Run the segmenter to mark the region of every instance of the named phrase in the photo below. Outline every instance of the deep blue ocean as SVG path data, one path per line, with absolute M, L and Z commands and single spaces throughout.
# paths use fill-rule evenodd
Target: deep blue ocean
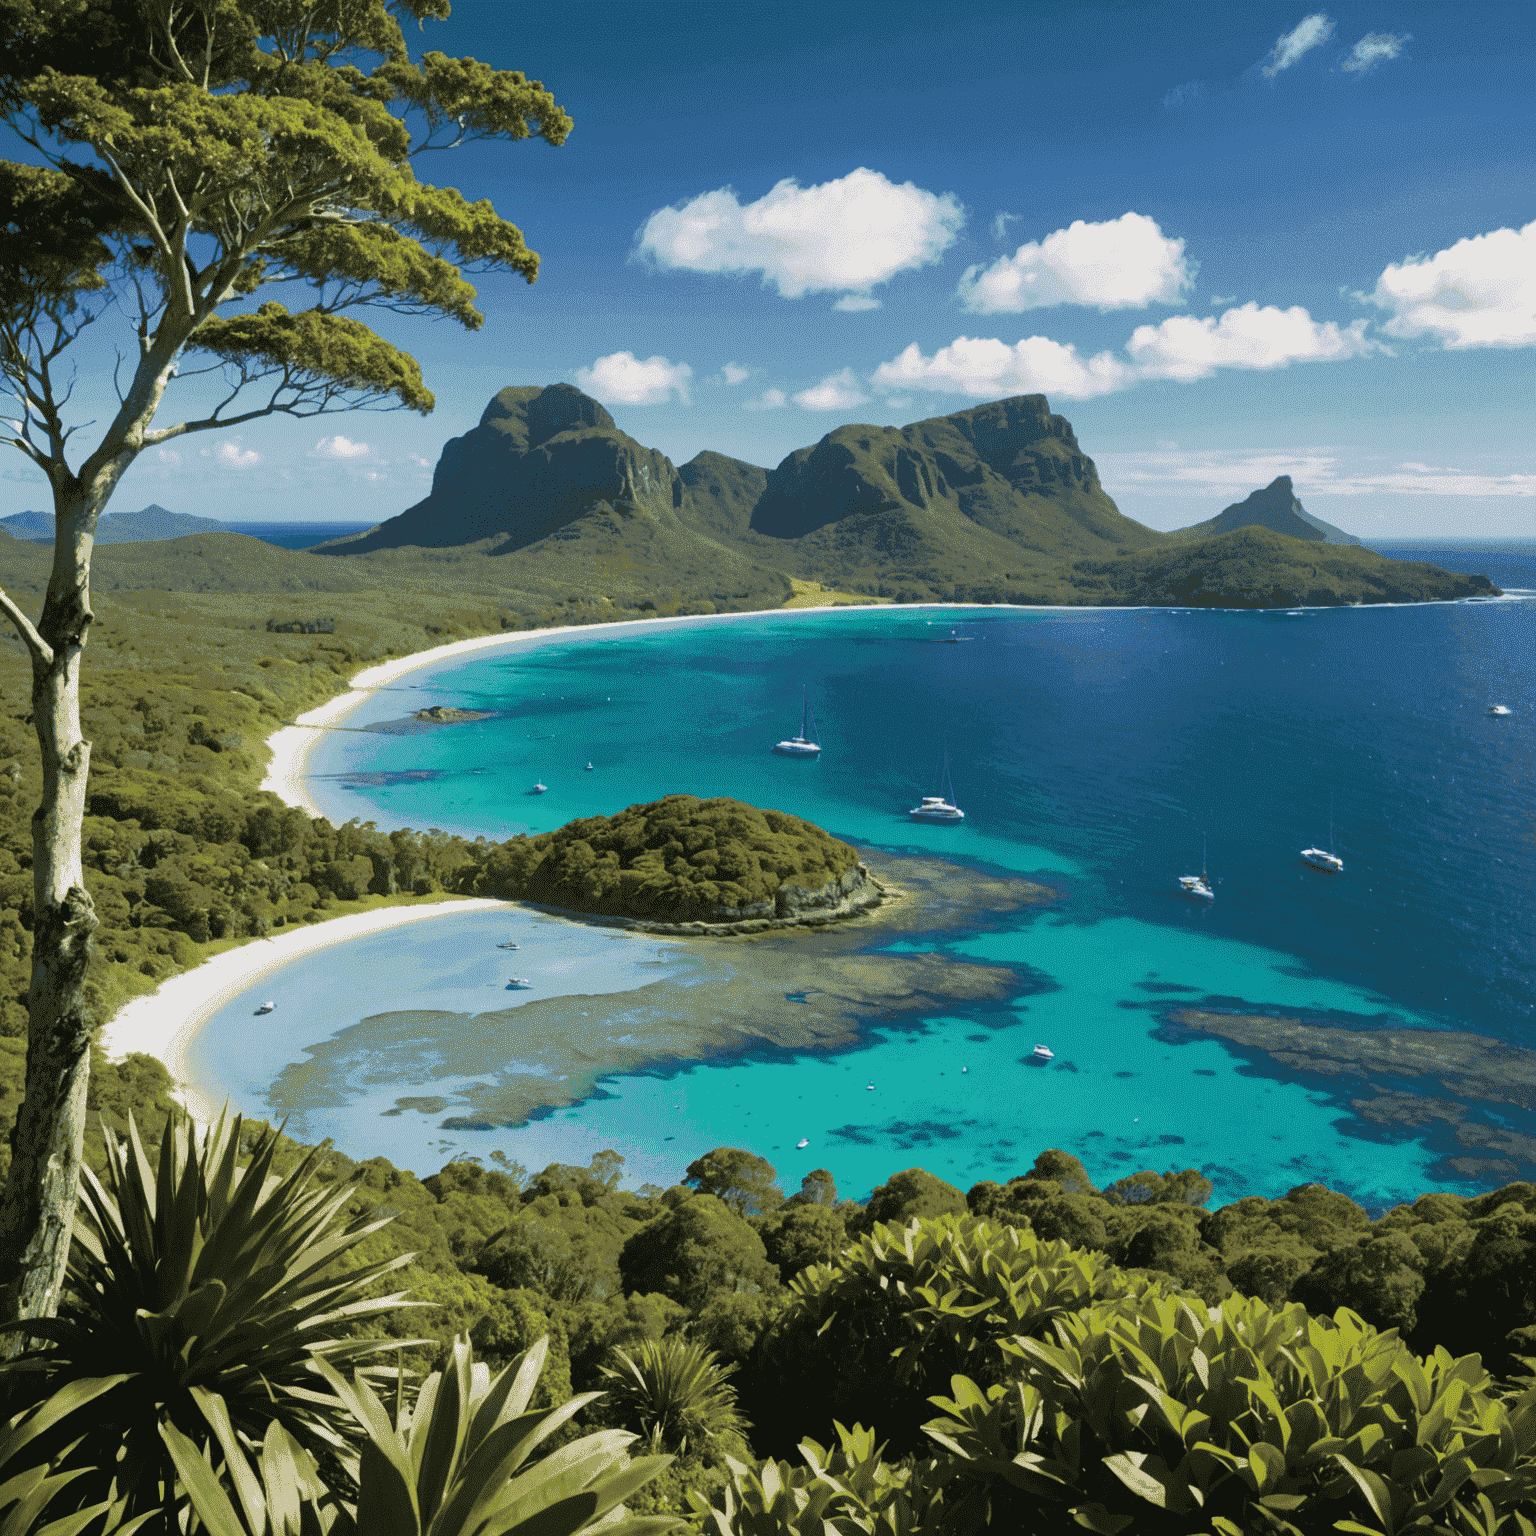
M 1139 1167 L 1202 1167 L 1224 1200 L 1322 1178 L 1376 1208 L 1433 1187 L 1470 1191 L 1536 1172 L 1517 1156 L 1468 1170 L 1449 1121 L 1384 1126 L 1357 1105 L 1390 1088 L 1434 1097 L 1439 1084 L 1299 1074 L 1261 1052 L 1168 1030 L 1171 1005 L 1282 1015 L 1353 1031 L 1399 1026 L 1468 1031 L 1536 1051 L 1536 862 L 1531 808 L 1536 752 L 1536 544 L 1385 551 L 1486 573 L 1517 596 L 1487 602 L 1301 611 L 898 609 L 763 615 L 578 632 L 427 668 L 367 697 L 346 724 L 392 721 L 435 702 L 496 711 L 484 722 L 415 734 L 331 732 L 310 760 L 311 790 L 328 815 L 498 838 L 678 792 L 731 796 L 800 814 L 852 842 L 1025 873 L 1064 892 L 1062 903 L 938 940 L 956 953 L 1014 967 L 1019 995 L 1007 1005 L 946 1005 L 831 1056 L 758 1049 L 680 1068 L 612 1075 L 588 1101 L 515 1128 L 443 1131 L 441 1113 L 399 1108 L 397 1100 L 455 1087 L 416 1056 L 361 1060 L 346 1092 L 310 1104 L 297 1129 L 425 1172 L 451 1155 L 510 1155 L 533 1167 L 615 1146 L 635 1177 L 674 1182 L 689 1159 L 722 1142 L 765 1153 L 792 1189 L 811 1167 L 830 1167 L 844 1193 L 860 1197 L 894 1171 L 917 1163 L 961 1186 L 1024 1171 L 1047 1145 L 1075 1151 L 1102 1182 Z M 394 1008 L 503 1008 L 474 967 L 497 966 L 486 921 L 464 917 L 294 963 L 288 992 L 329 999 L 251 1050 L 249 997 L 233 1001 L 198 1042 L 198 1073 L 256 1112 L 282 1065 Z M 963 826 L 915 825 L 903 813 L 936 784 L 947 751 Z M 825 746 L 817 761 L 783 760 L 769 749 L 798 726 L 804 684 Z M 1467 1108 L 1477 1125 L 1536 1136 L 1536 1113 L 1508 1102 Z M 1216 890 L 1213 905 L 1182 899 L 1176 877 L 1199 869 L 1203 846 Z M 1329 839 L 1330 815 L 1342 877 L 1307 868 L 1297 850 Z M 1020 1064 L 1038 1039 L 1057 1053 L 1045 1071 Z

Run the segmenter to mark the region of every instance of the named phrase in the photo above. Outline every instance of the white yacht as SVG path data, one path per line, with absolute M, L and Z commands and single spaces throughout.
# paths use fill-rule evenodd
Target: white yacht
M 1206 848 L 1204 834 L 1202 840 L 1202 869 L 1199 876 L 1187 875 L 1179 877 L 1179 884 L 1184 893 L 1194 899 L 1205 901 L 1214 901 L 1214 895 L 1206 867 Z
M 262 1003 L 255 1011 L 255 1015 L 263 1015 L 271 1013 L 275 1010 L 275 1002 L 269 1000 Z
M 1512 712 L 1508 706 L 1502 704 L 1495 704 L 1489 708 L 1488 713 L 1492 716 L 1509 716 Z
M 1046 1045 L 1037 1043 L 1031 1054 L 1033 1060 L 1042 1061 L 1048 1061 L 1054 1059 L 1054 1052 Z
M 1345 870 L 1342 859 L 1333 851 L 1334 841 L 1332 811 L 1331 805 L 1329 842 L 1327 849 L 1312 847 L 1301 850 L 1300 856 L 1307 864 L 1324 871 L 1341 873 Z
M 801 1138 L 796 1145 L 798 1150 L 806 1148 L 809 1144 L 808 1138 Z
M 788 756 L 809 758 L 818 756 L 821 749 L 813 716 L 810 712 L 805 687 L 802 686 L 802 720 L 800 732 L 797 736 L 777 743 L 773 749 L 775 753 Z
M 921 804 L 910 809 L 908 813 L 913 819 L 932 822 L 953 823 L 964 819 L 964 813 L 954 802 L 954 793 L 946 752 L 941 773 L 940 792 L 936 795 L 923 796 Z
M 533 984 L 532 980 L 528 978 L 514 976 L 509 979 L 508 985 L 508 989 L 522 990 L 532 988 Z
M 537 782 L 528 793 L 536 795 L 546 793 L 548 787 L 541 782 Z

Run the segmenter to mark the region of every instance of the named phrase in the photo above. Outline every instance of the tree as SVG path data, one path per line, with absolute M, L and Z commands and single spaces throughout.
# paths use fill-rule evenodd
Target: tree
M 760 1156 L 741 1149 L 722 1147 L 705 1154 L 688 1165 L 683 1182 L 701 1193 L 718 1197 L 739 1216 L 759 1215 L 776 1208 L 784 1202 L 783 1193 L 776 1183 L 777 1174 L 772 1164 Z
M 37 624 L 4 592 L 0 608 L 20 632 L 30 656 L 44 789 L 34 824 L 34 922 L 26 1085 L 0 1217 L 0 1321 L 51 1316 L 58 1304 L 78 1186 L 91 1029 L 82 988 L 96 919 L 82 878 L 81 831 L 91 747 L 80 731 L 78 679 L 91 622 L 90 567 L 97 521 L 121 478 L 146 448 L 279 413 L 303 418 L 364 407 L 429 411 L 434 403 L 415 361 L 349 312 L 371 307 L 482 324 L 463 267 L 536 277 L 537 257 L 487 202 L 418 181 L 412 165 L 421 153 L 479 139 L 563 141 L 571 122 L 538 81 L 432 51 L 411 60 L 400 23 L 447 17 L 447 0 L 328 0 L 298 7 L 281 0 L 6 0 L 0 8 L 0 116 L 25 148 L 26 162 L 0 162 L 0 374 L 13 399 L 6 440 L 49 478 L 56 522 L 52 573 Z M 123 324 L 115 413 L 87 444 L 69 406 L 83 339 Z M 191 388 L 190 412 L 156 426 L 168 395 Z M 295 313 L 265 291 L 278 284 L 313 301 Z
M 770 1290 L 778 1284 L 778 1274 L 767 1259 L 762 1239 L 745 1221 L 714 1196 L 699 1193 L 629 1236 L 620 1254 L 619 1267 L 626 1292 L 660 1293 L 696 1312 L 716 1292 L 754 1292 Z
M 958 1189 L 923 1169 L 914 1167 L 897 1173 L 873 1191 L 863 1211 L 856 1214 L 847 1224 L 851 1234 L 870 1233 L 878 1223 L 902 1226 L 916 1218 L 928 1218 L 950 1213 L 964 1215 L 968 1209 L 965 1197 Z

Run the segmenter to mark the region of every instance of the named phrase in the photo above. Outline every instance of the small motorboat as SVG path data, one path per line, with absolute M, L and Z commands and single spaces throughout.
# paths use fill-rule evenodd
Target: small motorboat
M 537 782 L 528 793 L 537 795 L 546 793 L 548 787 L 541 782 Z
M 520 947 L 519 943 L 512 941 L 505 941 L 498 944 L 498 948 L 509 950 L 518 950 Z
M 806 1148 L 809 1144 L 809 1138 L 801 1138 L 796 1145 L 797 1151 Z
M 1054 1059 L 1054 1053 L 1047 1045 L 1036 1043 L 1030 1056 L 1034 1061 L 1048 1061 Z
M 508 986 L 508 990 L 516 990 L 531 989 L 533 985 L 532 979 L 524 977 L 513 977 L 509 979 Z
M 272 1013 L 275 1009 L 275 1002 L 269 1000 L 264 1002 L 254 1011 L 256 1016 Z
M 866 1091 L 874 1091 L 875 1086 L 872 1080 L 866 1086 Z
M 1496 704 L 1491 706 L 1488 712 L 1490 716 L 1509 716 L 1512 712 L 1508 706 L 1502 704 Z

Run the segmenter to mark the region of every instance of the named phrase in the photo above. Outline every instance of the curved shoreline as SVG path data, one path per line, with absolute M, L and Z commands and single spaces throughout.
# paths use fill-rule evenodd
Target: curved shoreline
M 337 725 L 365 701 L 367 693 L 390 686 L 414 672 L 486 650 L 537 645 L 554 638 L 574 635 L 623 634 L 660 625 L 706 625 L 778 615 L 866 612 L 877 605 L 830 604 L 815 607 L 751 610 L 721 614 L 667 616 L 593 624 L 564 626 L 479 637 L 453 642 L 365 668 L 350 679 L 345 690 L 271 735 L 265 742 L 272 757 L 259 789 L 277 794 L 285 803 L 318 818 L 326 814 L 305 789 L 307 759 L 318 744 L 322 729 Z M 1194 609 L 1158 606 L 970 604 L 952 603 L 906 604 L 878 609 L 885 612 L 934 611 L 1100 613 L 1130 612 L 1305 613 L 1340 611 L 1367 612 L 1383 608 L 1418 607 L 1466 601 L 1508 601 L 1509 593 L 1499 598 L 1448 599 L 1422 603 L 1394 603 L 1304 606 L 1293 609 Z
M 269 938 L 249 940 L 165 981 L 152 993 L 130 1000 L 102 1027 L 97 1042 L 110 1059 L 119 1060 L 131 1053 L 151 1054 L 164 1065 L 176 1081 L 182 1100 L 197 1118 L 208 1119 L 219 1109 L 188 1081 L 186 1050 L 210 1017 L 244 989 L 293 960 L 375 932 L 431 918 L 506 906 L 505 902 L 488 898 L 451 898 L 426 901 L 420 905 L 388 907 L 322 921 Z

